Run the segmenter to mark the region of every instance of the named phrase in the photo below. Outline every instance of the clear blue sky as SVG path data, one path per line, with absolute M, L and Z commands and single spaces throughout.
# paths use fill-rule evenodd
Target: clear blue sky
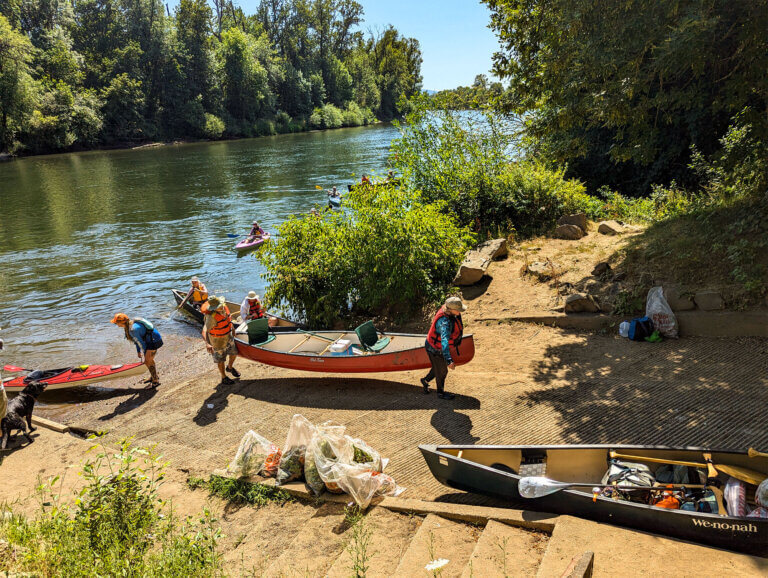
M 439 90 L 471 84 L 477 74 L 489 74 L 492 63 L 491 57 L 498 47 L 498 42 L 492 31 L 487 28 L 490 18 L 489 10 L 477 0 L 359 0 L 363 6 L 365 12 L 362 30 L 367 33 L 369 29 L 376 32 L 391 24 L 403 35 L 416 38 L 420 41 L 423 57 L 422 72 L 424 90 Z M 259 0 L 235 0 L 236 4 L 242 7 L 246 14 L 255 13 Z M 171 7 L 177 4 L 177 0 L 169 0 Z

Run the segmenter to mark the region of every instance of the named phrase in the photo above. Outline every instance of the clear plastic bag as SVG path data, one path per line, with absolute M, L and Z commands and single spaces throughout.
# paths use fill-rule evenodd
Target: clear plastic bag
M 334 467 L 338 474 L 338 484 L 343 491 L 351 496 L 359 507 L 364 509 L 368 507 L 372 499 L 377 496 L 397 496 L 404 492 L 405 488 L 398 486 L 392 477 L 383 473 L 373 471 L 363 464 L 338 464 Z
M 301 479 L 304 472 L 304 465 L 306 449 L 312 438 L 315 428 L 306 418 L 299 414 L 295 414 L 292 419 L 283 449 L 283 453 L 280 460 L 276 477 L 276 481 L 277 485 L 282 485 L 291 481 Z
M 746 487 L 743 482 L 730 476 L 725 486 L 724 495 L 726 502 L 728 516 L 746 516 L 747 512 L 746 493 Z
M 246 477 L 258 474 L 263 471 L 268 460 L 274 463 L 280 459 L 280 450 L 271 442 L 250 429 L 243 437 L 234 458 L 227 468 L 227 472 L 238 477 Z
M 646 316 L 650 318 L 653 322 L 654 327 L 663 337 L 674 338 L 678 338 L 678 322 L 671 308 L 667 302 L 663 294 L 663 288 L 659 286 L 651 288 L 648 294 L 646 304 Z
M 767 478 L 761 482 L 756 491 L 755 496 L 755 502 L 758 507 L 747 515 L 749 517 L 768 518 L 768 478 Z
M 345 427 L 327 422 L 316 428 L 311 440 L 307 447 L 305 459 L 305 480 L 310 489 L 315 495 L 319 495 L 325 489 L 334 492 L 342 492 L 336 483 L 336 475 L 331 467 L 342 459 L 350 459 L 351 449 L 344 435 Z
M 352 447 L 353 453 L 353 462 L 357 464 L 363 464 L 369 466 L 370 469 L 376 472 L 382 472 L 384 468 L 385 464 L 378 452 L 361 439 L 346 436 L 349 443 Z

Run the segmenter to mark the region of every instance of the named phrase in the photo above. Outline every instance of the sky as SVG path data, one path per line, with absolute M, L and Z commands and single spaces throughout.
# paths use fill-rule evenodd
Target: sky
M 419 39 L 423 56 L 422 71 L 424 90 L 439 90 L 471 85 L 477 74 L 489 74 L 492 64 L 492 54 L 498 49 L 498 42 L 494 34 L 487 26 L 490 20 L 490 11 L 477 0 L 358 0 L 364 7 L 364 21 L 361 27 L 364 32 L 382 30 L 391 23 L 402 35 Z M 260 0 L 235 0 L 236 5 L 241 6 L 246 14 L 254 14 Z M 171 8 L 179 2 L 171 0 Z

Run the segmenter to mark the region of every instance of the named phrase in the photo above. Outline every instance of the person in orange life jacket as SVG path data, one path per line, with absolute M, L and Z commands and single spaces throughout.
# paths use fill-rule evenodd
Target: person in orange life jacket
M 268 316 L 261 305 L 259 297 L 254 291 L 250 291 L 246 297 L 242 302 L 240 312 L 243 323 L 244 322 L 265 317 L 267 317 L 269 326 L 274 326 L 277 322 L 277 320 Z
M 265 235 L 265 231 L 261 228 L 257 221 L 254 220 L 252 224 L 252 228 L 248 236 L 248 241 L 252 241 L 256 238 L 261 237 Z
M 149 387 L 156 387 L 160 385 L 155 363 L 155 356 L 158 350 L 163 344 L 162 338 L 160 334 L 151 322 L 141 318 L 131 319 L 124 313 L 117 313 L 110 322 L 124 329 L 126 339 L 134 343 L 136 347 L 139 359 L 141 359 L 147 367 L 151 377 L 144 383 L 149 383 Z
M 372 183 L 371 182 L 369 178 L 366 174 L 364 174 L 361 179 L 361 184 L 367 185 Z
M 190 279 L 191 287 L 188 293 L 190 302 L 198 307 L 208 300 L 208 292 L 206 286 L 200 281 L 198 277 L 194 276 Z
M 443 399 L 453 399 L 456 395 L 444 392 L 444 386 L 448 371 L 456 368 L 450 352 L 450 345 L 456 346 L 460 343 L 463 332 L 463 324 L 460 312 L 466 311 L 466 307 L 459 297 L 449 297 L 433 319 L 425 344 L 425 348 L 432 366 L 428 375 L 421 379 L 424 394 L 429 394 L 429 382 L 436 378 L 437 396 Z
M 225 371 L 231 373 L 234 377 L 239 378 L 241 374 L 232 366 L 237 356 L 237 350 L 234 338 L 235 328 L 231 320 L 229 311 L 223 297 L 211 296 L 200 310 L 204 313 L 204 323 L 202 331 L 202 336 L 206 344 L 207 351 L 211 354 L 214 361 L 217 365 L 221 376 L 221 383 L 227 385 L 234 384 L 233 380 L 226 375 Z

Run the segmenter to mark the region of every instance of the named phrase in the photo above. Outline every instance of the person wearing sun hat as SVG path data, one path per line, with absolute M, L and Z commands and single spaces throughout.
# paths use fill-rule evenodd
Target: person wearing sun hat
M 260 299 L 255 291 L 250 291 L 242 302 L 240 311 L 243 322 L 265 317 L 266 314 L 261 305 Z
M 160 383 L 155 363 L 155 358 L 157 351 L 163 344 L 162 337 L 152 323 L 142 318 L 130 319 L 125 313 L 117 313 L 110 322 L 124 329 L 125 338 L 133 343 L 136 347 L 139 359 L 141 359 L 147 367 L 150 373 L 149 387 L 158 387 Z
M 429 383 L 435 378 L 438 397 L 445 399 L 453 399 L 455 395 L 444 391 L 445 380 L 449 370 L 455 369 L 455 364 L 451 356 L 450 347 L 456 347 L 460 345 L 463 334 L 463 324 L 461 313 L 466 311 L 466 307 L 459 297 L 449 297 L 434 317 L 425 344 L 425 348 L 431 364 L 431 368 L 427 376 L 421 379 L 424 394 L 429 394 Z
M 207 351 L 211 354 L 214 361 L 217 365 L 221 376 L 221 384 L 230 385 L 235 382 L 225 374 L 230 373 L 236 378 L 240 378 L 240 373 L 232 366 L 237 356 L 237 350 L 234 338 L 235 330 L 225 299 L 222 297 L 210 296 L 200 309 L 204 314 L 204 323 L 202 331 L 202 336 L 206 344 Z

